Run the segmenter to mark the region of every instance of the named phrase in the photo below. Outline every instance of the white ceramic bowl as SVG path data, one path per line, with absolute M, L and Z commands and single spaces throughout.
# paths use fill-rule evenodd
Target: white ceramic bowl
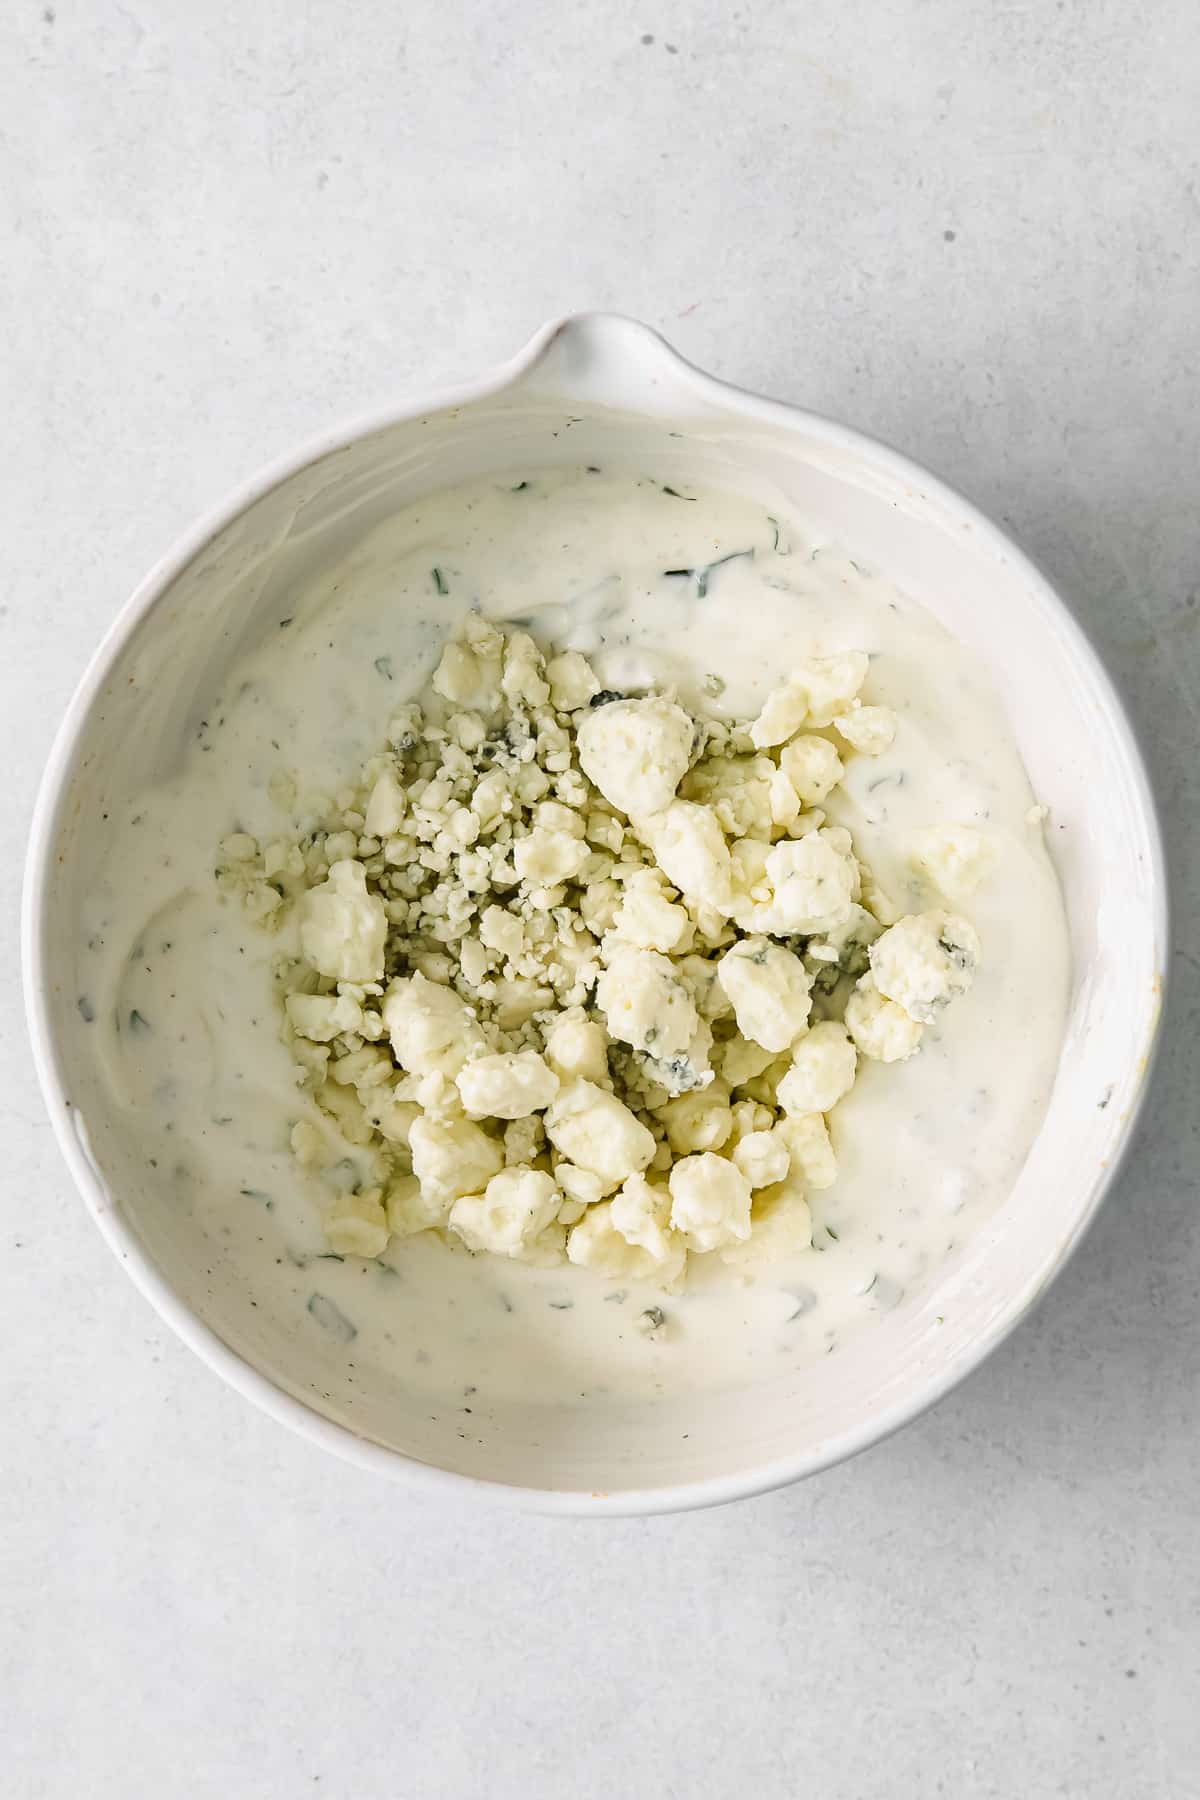
M 237 1389 L 320 1444 L 381 1473 L 467 1488 L 562 1512 L 646 1512 L 724 1501 L 813 1473 L 881 1438 L 940 1397 L 995 1347 L 1061 1269 L 1098 1207 L 1133 1128 L 1159 1020 L 1167 927 L 1162 849 L 1144 768 L 1120 704 L 1092 649 L 1046 581 L 1005 536 L 949 488 L 878 443 L 806 412 L 739 392 L 692 368 L 647 328 L 617 317 L 585 316 L 546 326 L 514 360 L 489 376 L 334 433 L 246 484 L 155 567 L 119 616 L 79 686 L 53 750 L 35 816 L 26 879 L 24 970 L 33 1046 L 54 1128 L 82 1194 L 115 1253 L 172 1328 Z M 748 491 L 769 484 L 915 596 L 988 661 L 1037 794 L 1049 804 L 1074 953 L 1068 1036 L 1044 1125 L 1007 1203 L 931 1287 L 820 1366 L 739 1390 L 579 1416 L 527 1407 L 494 1419 L 484 1444 L 468 1445 L 382 1376 L 367 1380 L 351 1425 L 323 1400 L 317 1353 L 249 1306 L 243 1290 L 205 1287 L 203 1246 L 185 1233 L 105 1123 L 105 1098 L 75 1006 L 74 952 L 81 906 L 102 850 L 90 820 L 174 753 L 179 713 L 218 683 L 260 603 L 288 579 L 343 558 L 369 528 L 422 492 L 496 470 L 588 460 Z

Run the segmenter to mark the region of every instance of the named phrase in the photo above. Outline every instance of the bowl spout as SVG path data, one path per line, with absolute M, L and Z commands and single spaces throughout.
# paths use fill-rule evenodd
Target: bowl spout
M 512 386 L 530 396 L 564 404 L 636 412 L 656 417 L 709 416 L 724 409 L 719 400 L 721 385 L 686 362 L 656 330 L 628 317 L 600 312 L 571 315 L 543 326 L 512 362 Z

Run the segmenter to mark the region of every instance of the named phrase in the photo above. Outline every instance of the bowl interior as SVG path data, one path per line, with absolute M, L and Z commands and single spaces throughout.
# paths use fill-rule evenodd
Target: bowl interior
M 234 1376 L 263 1399 L 267 1383 L 358 1438 L 442 1469 L 532 1489 L 616 1494 L 703 1482 L 750 1485 L 813 1468 L 883 1433 L 964 1373 L 1036 1295 L 1086 1222 L 1125 1134 L 1156 1023 L 1162 948 L 1157 853 L 1140 764 L 1106 681 L 1078 632 L 1028 564 L 972 510 L 897 458 L 822 422 L 733 396 L 665 358 L 655 376 L 638 375 L 637 413 L 598 404 L 594 359 L 566 341 L 528 377 L 465 405 L 394 423 L 328 453 L 259 496 L 178 570 L 114 651 L 83 698 L 50 825 L 35 972 L 52 1058 L 52 1105 L 61 1097 L 102 1223 L 172 1316 L 194 1317 L 247 1368 Z M 276 626 L 296 582 L 345 563 L 371 529 L 421 493 L 494 471 L 592 461 L 786 501 L 885 572 L 988 661 L 1036 792 L 1052 809 L 1052 847 L 1066 899 L 1074 956 L 1066 1046 L 1044 1126 L 1006 1205 L 928 1289 L 826 1362 L 746 1389 L 582 1411 L 523 1404 L 474 1417 L 469 1439 L 455 1417 L 433 1418 L 393 1370 L 331 1366 L 330 1349 L 257 1309 L 196 1207 L 183 1217 L 131 1143 L 77 1021 L 74 967 L 86 896 L 104 852 L 102 814 L 153 776 L 171 771 L 229 664 Z

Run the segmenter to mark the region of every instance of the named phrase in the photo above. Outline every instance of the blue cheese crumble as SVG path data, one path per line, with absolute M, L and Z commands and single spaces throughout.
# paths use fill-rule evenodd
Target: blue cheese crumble
M 971 923 L 945 910 L 898 917 L 883 906 L 847 832 L 820 810 L 852 759 L 886 750 L 898 729 L 894 713 L 861 700 L 869 659 L 859 650 L 800 663 L 745 724 L 692 714 L 673 693 L 609 694 L 577 650 L 544 656 L 531 636 L 471 617 L 443 653 L 427 694 L 394 714 L 378 755 L 301 831 L 264 844 L 236 831 L 221 843 L 219 890 L 268 930 L 293 917 L 299 954 L 276 959 L 281 1025 L 298 1066 L 293 1155 L 328 1181 L 328 1244 L 339 1255 L 377 1257 L 392 1239 L 434 1230 L 466 1250 L 548 1266 L 565 1262 L 669 1290 L 685 1279 L 689 1257 L 717 1254 L 731 1262 L 791 1254 L 812 1241 L 808 1196 L 837 1180 L 827 1120 L 854 1083 L 861 1056 L 887 1064 L 918 1053 L 924 1028 L 971 982 L 981 951 Z M 913 853 L 950 899 L 969 892 L 984 867 L 980 845 L 965 829 L 930 832 Z

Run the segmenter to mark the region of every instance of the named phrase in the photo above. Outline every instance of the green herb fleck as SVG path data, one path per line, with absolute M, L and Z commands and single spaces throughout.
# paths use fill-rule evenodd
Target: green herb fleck
M 717 698 L 725 691 L 726 683 L 720 676 L 714 673 L 709 673 L 703 678 L 702 687 L 705 694 L 712 698 Z
M 831 1225 L 826 1224 L 824 1228 L 828 1236 L 835 1242 L 841 1242 L 838 1234 Z
M 321 1326 L 342 1343 L 350 1343 L 357 1335 L 357 1328 L 330 1299 L 319 1293 L 312 1293 L 306 1305 L 306 1310 Z
M 136 1008 L 130 1011 L 128 1023 L 130 1030 L 135 1033 L 145 1033 L 150 1032 L 152 1028 L 147 1020 Z
M 530 485 L 529 480 L 523 480 L 512 487 L 510 491 L 514 493 L 519 493 L 529 489 Z
M 755 556 L 755 549 L 751 547 L 745 550 L 731 553 L 715 560 L 698 573 L 698 595 L 703 598 L 707 593 L 709 579 L 714 571 L 735 560 L 747 558 L 753 560 Z
M 374 666 L 378 673 L 389 682 L 393 680 L 393 670 L 390 656 L 385 655 L 375 659 Z
M 279 628 L 284 629 L 288 628 L 294 622 L 294 618 L 291 616 L 281 619 L 279 622 Z
M 663 575 L 668 578 L 687 578 L 695 581 L 697 598 L 707 597 L 709 581 L 713 572 L 731 561 L 746 557 L 754 558 L 754 548 L 746 550 L 730 553 L 706 565 L 693 568 L 681 568 L 665 570 Z
M 448 586 L 445 580 L 443 573 L 440 568 L 434 567 L 431 572 L 436 592 L 440 595 L 446 595 L 448 592 Z
M 84 1022 L 89 1024 L 95 1021 L 95 1011 L 90 999 L 85 995 L 80 995 L 77 1001 L 78 1010 Z
M 696 496 L 688 496 L 681 493 L 669 485 L 662 483 L 662 492 L 669 496 L 680 500 L 695 503 Z
M 264 1206 L 266 1210 L 273 1210 L 273 1198 L 265 1191 L 248 1187 L 242 1187 L 238 1190 L 242 1196 L 256 1200 Z
M 573 1310 L 574 1302 L 570 1300 L 556 1302 L 552 1301 L 548 1303 L 551 1309 L 556 1310 Z

